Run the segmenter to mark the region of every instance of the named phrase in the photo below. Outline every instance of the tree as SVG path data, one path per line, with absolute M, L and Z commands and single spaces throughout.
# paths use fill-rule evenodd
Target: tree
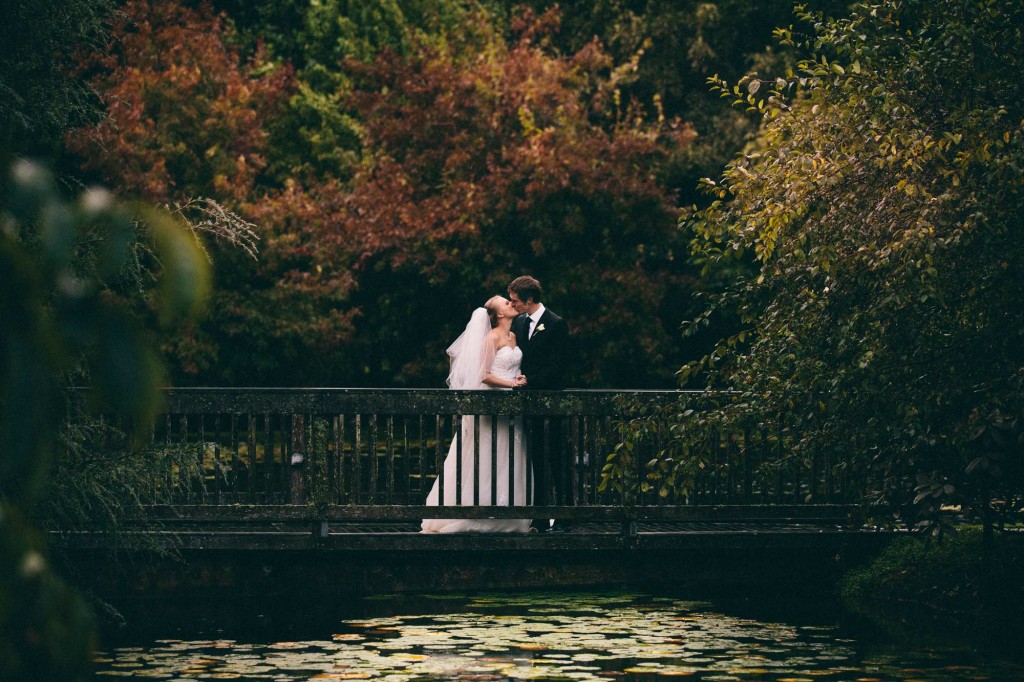
M 95 383 L 94 407 L 115 411 L 134 424 L 149 423 L 156 408 L 162 372 L 144 327 L 109 287 L 132 265 L 147 264 L 149 275 L 163 274 L 152 311 L 166 323 L 195 310 L 204 293 L 208 271 L 193 243 L 170 217 L 144 207 L 116 202 L 104 190 L 88 190 L 71 203 L 59 195 L 48 172 L 18 158 L 29 155 L 56 156 L 65 130 L 97 119 L 100 110 L 87 85 L 69 74 L 74 51 L 100 45 L 106 38 L 106 20 L 114 2 L 5 2 L 0 37 L 5 57 L 0 64 L 0 297 L 0 577 L 0 678 L 7 680 L 87 680 L 93 640 L 92 617 L 84 603 L 52 568 L 42 536 L 33 528 L 32 509 L 47 489 L 50 469 L 59 449 L 58 434 L 66 423 L 66 383 L 71 372 L 88 372 Z
M 778 428 L 795 457 L 826 449 L 847 469 L 876 479 L 879 500 L 904 509 L 913 502 L 931 525 L 944 502 L 988 518 L 994 498 L 1016 507 L 1023 493 L 1021 435 L 1024 322 L 1019 309 L 1024 251 L 1018 228 L 1024 223 L 1024 95 L 1019 75 L 1024 47 L 1024 8 L 1013 0 L 886 1 L 859 5 L 850 17 L 835 21 L 800 12 L 806 36 L 791 27 L 777 31 L 783 41 L 807 51 L 796 72 L 774 79 L 749 74 L 732 87 L 714 79 L 721 94 L 765 115 L 758 149 L 733 161 L 720 182 L 705 182 L 715 201 L 691 220 L 695 249 L 713 268 L 748 255 L 757 259 L 758 271 L 719 296 L 690 328 L 700 330 L 722 309 L 738 310 L 746 328 L 725 339 L 706 357 L 681 369 L 683 379 L 738 392 L 714 410 L 676 415 L 677 448 L 696 445 L 714 429 L 784 421 Z
M 572 55 L 562 56 L 545 48 L 558 14 L 526 15 L 517 21 L 518 36 L 510 45 L 497 35 L 478 57 L 426 46 L 410 58 L 384 52 L 373 65 L 349 64 L 356 86 L 351 100 L 365 127 L 367 160 L 353 182 L 338 220 L 340 237 L 351 244 L 361 288 L 353 300 L 362 307 L 357 328 L 374 330 L 363 345 L 356 337 L 357 356 L 368 359 L 369 372 L 386 382 L 419 382 L 442 375 L 443 347 L 464 323 L 470 309 L 504 288 L 518 273 L 531 272 L 547 285 L 548 299 L 569 321 L 578 339 L 578 363 L 569 376 L 575 385 L 651 385 L 663 380 L 657 369 L 677 352 L 662 306 L 685 298 L 692 281 L 672 262 L 679 250 L 672 193 L 662 184 L 659 171 L 690 144 L 693 131 L 682 122 L 646 115 L 637 103 L 621 103 L 617 84 L 632 71 L 632 64 L 614 65 L 597 42 Z M 453 304 L 441 312 L 448 332 L 425 347 L 408 341 L 416 338 L 424 292 L 442 292 Z
M 689 144 L 693 132 L 677 120 L 659 117 L 653 100 L 644 107 L 617 99 L 616 90 L 633 71 L 633 64 L 614 65 L 597 43 L 566 57 L 549 48 L 556 14 L 520 21 L 513 44 L 492 28 L 487 14 L 416 11 L 406 4 L 380 34 L 370 24 L 346 25 L 367 52 L 337 48 L 337 58 L 353 51 L 360 57 L 332 67 L 331 100 L 321 103 L 359 131 L 351 162 L 317 160 L 287 167 L 284 161 L 308 146 L 278 132 L 296 115 L 295 97 L 319 90 L 326 65 L 307 56 L 302 73 L 254 57 L 248 66 L 229 46 L 234 40 L 223 19 L 201 10 L 133 2 L 125 5 L 126 22 L 115 27 L 120 46 L 94 61 L 92 82 L 111 104 L 108 122 L 77 134 L 70 143 L 108 183 L 161 202 L 211 195 L 260 227 L 260 261 L 255 265 L 236 254 L 218 252 L 213 315 L 166 344 L 181 369 L 174 380 L 233 384 L 438 385 L 443 377 L 444 348 L 465 321 L 465 312 L 526 270 L 546 279 L 559 309 L 578 321 L 580 336 L 603 340 L 584 348 L 577 381 L 602 385 L 669 383 L 671 362 L 682 362 L 672 326 L 683 313 L 692 279 L 669 266 L 683 247 L 674 228 L 676 206 L 662 172 Z M 450 307 L 445 319 L 418 324 L 424 292 L 460 291 L 466 311 Z
M 348 71 L 340 66 L 347 60 L 370 63 L 385 49 L 401 55 L 411 54 L 424 44 L 445 45 L 459 53 L 474 54 L 483 48 L 490 19 L 477 4 L 453 0 L 332 0 L 314 3 L 279 0 L 257 4 L 235 0 L 217 0 L 213 6 L 224 11 L 238 31 L 229 38 L 246 52 L 253 52 L 265 46 L 270 56 L 296 66 L 299 87 L 289 99 L 287 111 L 273 121 L 270 130 L 274 150 L 268 171 L 274 175 L 316 178 L 327 176 L 347 180 L 359 166 L 361 146 L 360 123 L 342 103 L 352 86 Z
M 0 533 L 0 675 L 5 680 L 85 680 L 92 643 L 92 620 L 81 601 L 54 572 L 47 559 L 44 544 L 28 520 L 28 510 L 40 496 L 57 449 L 57 435 L 67 418 L 65 389 L 67 378 L 73 371 L 84 371 L 92 382 L 92 407 L 121 415 L 137 434 L 147 433 L 158 408 L 162 371 L 147 328 L 106 286 L 147 256 L 160 285 L 156 311 L 165 328 L 198 311 L 209 286 L 209 271 L 194 238 L 166 213 L 139 205 L 118 202 L 106 191 L 93 188 L 70 203 L 56 192 L 51 176 L 39 167 L 23 161 L 14 165 L 13 182 L 0 209 L 0 349 Z
M 528 0 L 524 3 L 539 13 L 557 5 L 563 18 L 561 31 L 551 38 L 561 51 L 573 54 L 597 37 L 616 64 L 636 60 L 636 73 L 622 86 L 623 98 L 647 101 L 660 97 L 665 114 L 689 122 L 698 136 L 683 155 L 675 161 L 666 180 L 680 195 L 682 203 L 705 202 L 696 185 L 701 177 L 719 175 L 729 160 L 756 134 L 758 118 L 737 110 L 707 92 L 706 79 L 713 74 L 735 80 L 750 70 L 782 70 L 794 64 L 793 52 L 772 43 L 772 28 L 790 20 L 793 0 L 628 0 L 595 0 L 585 3 L 568 3 L 555 0 Z M 816 0 L 809 5 L 828 14 L 845 13 L 849 0 Z M 488 3 L 499 14 L 509 13 L 508 3 Z
M 66 129 L 95 120 L 99 110 L 86 84 L 70 74 L 75 50 L 101 46 L 106 40 L 107 20 L 115 4 L 112 0 L 13 0 L 4 4 L 4 20 L 0 25 L 0 41 L 4 55 L 0 65 L 0 171 L 6 172 L 9 156 L 36 155 L 53 156 Z
M 228 31 L 220 17 L 193 11 L 181 5 L 136 1 L 126 3 L 112 28 L 113 37 L 104 50 L 83 55 L 77 73 L 102 96 L 107 114 L 102 120 L 67 137 L 68 148 L 82 157 L 82 168 L 132 194 L 159 204 L 214 193 L 220 201 L 236 204 L 249 197 L 267 162 L 265 121 L 276 112 L 292 86 L 290 70 L 266 63 L 258 52 L 247 65 L 225 43 L 221 36 Z
M 69 135 L 67 146 L 82 157 L 82 167 L 119 192 L 169 206 L 189 205 L 195 197 L 215 197 L 215 203 L 259 223 L 261 258 L 255 263 L 244 251 L 209 246 L 217 263 L 211 307 L 217 314 L 192 323 L 183 333 L 165 337 L 164 348 L 173 360 L 175 382 L 182 383 L 204 373 L 204 382 L 245 384 L 250 382 L 287 383 L 289 373 L 307 356 L 310 345 L 331 351 L 349 334 L 348 315 L 336 312 L 352 283 L 343 259 L 318 247 L 317 231 L 324 229 L 317 200 L 327 204 L 336 185 L 329 180 L 308 190 L 296 178 L 267 176 L 271 119 L 279 117 L 296 87 L 291 67 L 266 62 L 258 51 L 247 63 L 229 45 L 231 33 L 220 16 L 174 3 L 164 4 L 135 1 L 125 4 L 122 17 L 112 30 L 116 40 L 109 49 L 84 59 L 80 70 L 108 104 L 105 120 Z

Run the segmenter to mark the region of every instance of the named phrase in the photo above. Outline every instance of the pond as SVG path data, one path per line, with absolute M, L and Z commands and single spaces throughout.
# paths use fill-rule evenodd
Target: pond
M 700 680 L 840 681 L 911 680 L 1024 680 L 1024 661 L 983 650 L 962 641 L 940 645 L 914 640 L 910 643 L 842 616 L 836 604 L 826 602 L 755 605 L 748 601 L 695 601 L 672 596 L 632 593 L 540 592 L 517 594 L 387 596 L 351 601 L 338 607 L 336 615 L 324 617 L 322 608 L 284 604 L 293 617 L 285 626 L 277 613 L 230 624 L 200 620 L 132 630 L 131 639 L 124 632 L 98 653 L 98 679 L 121 677 L 185 681 L 223 679 L 256 680 L 495 680 L 652 681 L 683 677 Z

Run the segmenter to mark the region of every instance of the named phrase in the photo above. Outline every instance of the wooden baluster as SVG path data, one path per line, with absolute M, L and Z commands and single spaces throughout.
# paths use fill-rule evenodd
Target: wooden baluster
M 577 463 L 579 470 L 580 485 L 579 492 L 581 505 L 585 506 L 590 504 L 590 492 L 592 488 L 591 465 L 589 452 L 591 447 L 590 419 L 588 415 L 579 415 L 576 417 L 579 427 L 579 459 Z
M 445 503 L 445 481 L 442 450 L 442 415 L 439 414 L 435 416 L 435 471 L 437 476 L 438 486 L 438 506 L 443 506 Z
M 386 421 L 386 487 L 385 498 L 386 504 L 392 504 L 393 497 L 393 493 L 395 486 L 395 462 L 394 439 L 394 415 L 388 414 Z
M 291 448 L 292 456 L 289 460 L 289 502 L 294 505 L 307 503 L 307 490 L 303 473 L 307 461 L 309 457 L 309 450 L 310 442 L 305 438 L 309 422 L 304 415 L 294 413 L 291 417 Z
M 659 476 L 656 480 L 656 486 L 653 492 L 656 506 L 664 506 L 670 503 L 670 496 L 662 497 L 660 491 L 662 487 L 667 485 L 666 476 L 659 472 Z M 655 456 L 663 450 L 664 446 L 664 433 L 663 426 L 660 420 L 655 424 L 655 447 L 653 455 Z
M 490 417 L 491 423 L 490 437 L 491 445 L 491 463 L 490 467 L 491 471 L 490 482 L 491 480 L 490 504 L 496 506 L 498 502 L 498 495 L 497 491 L 498 487 L 497 475 L 498 471 L 497 437 L 499 426 L 497 414 Z M 509 480 L 512 480 L 510 476 Z
M 353 504 L 360 504 L 363 502 L 362 493 L 362 454 L 361 450 L 362 422 L 361 414 L 354 414 L 354 431 L 352 451 L 353 475 L 352 479 L 353 493 Z
M 229 502 L 239 502 L 239 442 L 238 415 L 232 414 L 229 428 L 230 446 L 228 450 L 227 456 L 229 460 L 227 467 L 227 488 L 230 494 Z
M 344 415 L 338 414 L 333 416 L 334 448 L 334 457 L 332 475 L 332 499 L 334 504 L 344 504 L 346 500 L 345 491 L 345 467 L 344 434 Z
M 254 495 L 254 480 L 256 477 L 257 468 L 256 445 L 256 416 L 252 413 L 248 413 L 248 420 L 247 459 L 247 488 L 248 502 L 252 504 Z
M 402 472 L 401 477 L 404 482 L 403 487 L 404 489 L 402 498 L 404 504 L 408 504 L 411 498 L 411 455 L 408 422 L 408 416 L 402 415 L 402 455 L 401 459 L 402 467 Z
M 725 495 L 726 503 L 732 503 L 736 495 L 737 483 L 737 462 L 740 452 L 739 435 L 733 431 L 727 437 L 725 444 L 725 455 L 726 477 L 727 482 Z
M 207 492 L 205 484 L 205 472 L 206 448 L 205 425 L 205 414 L 199 414 L 198 437 L 199 441 L 198 462 L 198 479 L 196 482 L 199 487 L 198 496 L 202 504 L 207 504 Z
M 425 421 L 423 415 L 420 415 L 418 420 L 419 432 L 419 446 L 418 450 L 419 476 L 418 491 L 420 495 L 421 499 L 426 495 L 426 489 L 425 482 L 427 478 L 426 465 L 426 449 L 425 426 Z
M 379 474 L 378 470 L 377 451 L 377 413 L 371 413 L 368 417 L 368 441 L 366 453 L 369 478 L 368 504 L 377 504 Z
M 280 465 L 278 470 L 280 495 L 282 502 L 286 504 L 290 502 L 290 463 L 292 451 L 292 433 L 293 427 L 292 420 L 290 415 L 281 414 L 279 417 L 279 422 L 281 449 Z
M 333 415 L 321 417 L 325 422 L 328 433 L 325 448 L 326 461 L 325 466 L 327 492 L 326 501 L 330 505 L 337 504 L 337 481 L 338 451 L 337 447 L 338 433 L 337 415 Z
M 841 458 L 839 462 L 834 465 L 835 469 L 835 488 L 834 503 L 839 504 L 849 503 L 855 501 L 850 499 L 848 494 L 849 472 L 849 467 Z M 851 443 L 855 443 L 855 438 L 851 436 Z
M 185 501 L 189 501 L 188 483 L 185 468 L 179 468 L 178 477 L 179 494 Z M 180 442 L 184 448 L 189 441 L 188 432 L 188 414 L 182 414 L 179 419 Z
M 525 464 L 526 468 L 526 504 L 535 504 L 537 495 L 535 488 L 535 480 L 537 476 L 536 470 L 538 461 L 539 453 L 530 451 L 529 447 L 536 447 L 535 442 L 531 435 L 531 427 L 533 422 L 529 416 L 525 416 L 522 423 L 523 429 L 523 442 L 526 448 L 527 459 Z
M 753 445 L 751 441 L 751 429 L 745 425 L 743 431 L 743 444 L 741 453 L 743 473 L 743 502 L 747 504 L 751 503 L 752 499 L 753 484 L 752 477 L 751 462 L 753 455 Z
M 712 450 L 712 459 L 711 474 L 709 477 L 709 482 L 711 486 L 710 493 L 711 501 L 716 504 L 721 503 L 720 493 L 721 483 L 721 443 L 722 433 L 716 430 L 712 434 L 711 444 Z
M 830 503 L 834 501 L 833 489 L 833 475 L 830 452 L 827 448 L 822 454 L 825 480 L 824 481 L 823 499 L 821 501 L 825 503 Z
M 760 438 L 760 445 L 758 449 L 758 483 L 760 487 L 759 504 L 770 504 L 773 493 L 772 462 L 772 453 L 775 446 L 772 440 L 773 428 L 772 423 L 764 423 L 759 426 Z
M 815 503 L 818 499 L 818 494 L 819 486 L 822 482 L 823 474 L 821 470 L 821 453 L 815 450 L 811 455 L 810 469 L 807 495 L 800 496 Z
M 776 504 L 782 504 L 785 494 L 785 474 L 783 460 L 783 452 L 782 437 L 781 434 L 777 440 L 775 449 L 776 451 L 775 463 L 776 477 L 775 481 L 776 485 Z
M 612 434 L 611 436 L 612 424 L 610 416 L 603 416 L 595 421 L 596 447 L 599 455 L 596 458 L 595 469 L 599 483 L 602 477 L 601 473 L 606 462 L 613 449 Z M 595 495 L 595 500 L 599 500 L 601 504 L 610 504 L 614 503 L 612 489 L 610 486 L 607 491 L 603 496 Z
M 516 419 L 513 415 L 508 418 L 508 438 L 506 455 L 508 459 L 508 492 L 509 506 L 515 506 L 521 502 L 515 498 L 515 493 L 516 468 L 515 466 L 515 445 L 517 432 L 516 425 Z M 497 466 L 497 441 L 496 436 L 493 436 L 494 443 L 495 467 Z M 527 488 L 524 492 L 523 504 L 529 499 L 529 492 Z M 527 481 L 529 481 L 529 468 L 526 467 Z
M 649 434 L 645 434 L 644 440 L 638 443 L 635 452 L 634 470 L 633 472 L 636 487 L 637 485 L 636 501 L 638 505 L 645 506 L 649 504 L 649 492 L 643 492 L 643 485 L 646 481 L 646 466 L 651 445 Z
M 602 450 L 599 443 L 600 433 L 600 418 L 596 415 L 588 415 L 585 424 L 587 437 L 585 439 L 585 451 L 587 458 L 589 486 L 589 493 L 587 497 L 587 504 L 597 505 L 599 496 L 598 489 L 600 482 L 600 469 L 598 463 L 601 459 Z
M 462 415 L 455 415 L 452 419 L 453 428 L 455 432 L 456 448 L 456 456 L 455 505 L 461 505 L 462 503 L 463 451 L 464 445 L 463 440 Z
M 274 459 L 274 446 L 270 413 L 264 411 L 263 416 L 263 435 L 264 445 L 262 465 L 263 471 L 263 497 L 262 501 L 265 505 L 271 501 L 272 471 Z
M 337 435 L 338 449 L 338 505 L 348 504 L 352 502 L 352 498 L 348 493 L 345 472 L 346 464 L 350 458 L 345 456 L 345 415 L 338 415 L 338 431 Z
M 790 465 L 791 469 L 787 469 L 787 500 L 789 504 L 799 503 L 802 497 L 803 482 L 802 482 L 804 463 L 802 455 L 799 459 L 790 457 Z M 794 454 L 791 452 L 786 454 Z
M 719 503 L 729 503 L 730 475 L 729 458 L 733 443 L 731 434 L 727 433 L 723 430 L 719 435 L 718 448 L 718 459 L 719 463 L 718 482 L 718 487 Z
M 567 503 L 573 506 L 579 506 L 580 473 L 579 468 L 581 464 L 580 433 L 579 416 L 573 416 L 568 418 L 570 423 L 570 435 L 572 442 L 570 451 L 571 463 L 571 470 L 569 474 L 571 487 L 571 493 L 568 497 Z
M 552 455 L 551 439 L 551 429 L 550 418 L 545 416 L 543 419 L 542 436 L 541 441 L 545 472 L 545 478 L 546 484 L 543 493 L 547 505 L 557 505 L 559 500 L 553 497 L 553 471 L 551 459 Z
M 480 457 L 480 415 L 473 415 L 473 436 L 472 440 L 473 448 L 473 463 L 472 474 L 473 486 L 472 497 L 474 506 L 479 506 L 481 493 L 480 488 L 480 472 L 481 468 Z
M 173 438 L 173 421 L 171 413 L 165 414 L 165 422 L 164 426 L 165 430 L 164 436 L 165 440 L 165 444 L 169 449 L 172 444 Z M 166 476 L 161 475 L 162 485 L 166 485 L 166 496 L 173 501 L 173 466 L 166 471 Z
M 588 494 L 586 500 L 588 504 L 594 505 L 598 504 L 598 488 L 600 484 L 600 475 L 601 449 L 598 442 L 599 432 L 599 418 L 595 415 L 588 415 L 584 423 L 585 429 L 585 455 L 587 467 L 587 478 L 589 482 Z

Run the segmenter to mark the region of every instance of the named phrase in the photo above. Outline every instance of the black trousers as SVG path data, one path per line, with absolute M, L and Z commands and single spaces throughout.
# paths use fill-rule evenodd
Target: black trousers
M 527 452 L 533 473 L 533 504 L 538 506 L 553 505 L 565 505 L 571 503 L 571 474 L 564 434 L 562 417 L 528 417 L 525 424 L 527 440 Z M 546 526 L 548 519 L 543 519 L 540 525 Z

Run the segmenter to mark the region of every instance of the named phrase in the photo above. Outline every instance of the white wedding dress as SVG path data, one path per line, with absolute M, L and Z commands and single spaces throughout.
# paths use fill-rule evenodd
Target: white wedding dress
M 496 500 L 492 503 L 492 421 L 491 417 L 479 416 L 479 471 L 475 473 L 474 440 L 474 416 L 463 416 L 462 421 L 462 447 L 461 462 L 462 481 L 460 506 L 474 505 L 474 478 L 479 488 L 479 506 L 509 506 L 509 476 L 511 460 L 514 505 L 527 505 L 527 466 L 525 436 L 522 417 L 513 417 L 514 441 L 511 456 L 509 447 L 510 417 L 496 418 L 497 469 L 493 476 L 496 483 Z M 455 533 L 460 532 L 528 532 L 531 519 L 483 519 L 425 519 L 421 526 L 423 532 Z M 505 346 L 496 351 L 489 372 L 500 378 L 513 380 L 519 373 L 523 353 L 519 347 Z M 457 438 L 453 439 L 443 465 L 444 487 L 444 505 L 456 506 L 457 463 L 459 458 Z M 438 506 L 439 494 L 439 480 L 435 480 L 426 500 L 428 506 Z

